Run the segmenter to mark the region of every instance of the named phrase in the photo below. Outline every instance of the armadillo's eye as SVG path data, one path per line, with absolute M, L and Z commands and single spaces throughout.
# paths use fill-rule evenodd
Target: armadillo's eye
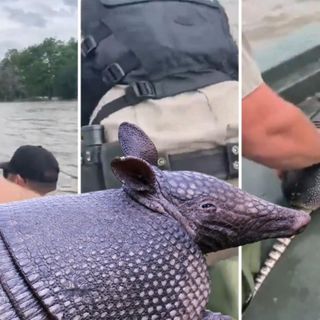
M 216 210 L 216 206 L 214 204 L 210 203 L 205 203 L 201 205 L 202 209 L 209 210 Z

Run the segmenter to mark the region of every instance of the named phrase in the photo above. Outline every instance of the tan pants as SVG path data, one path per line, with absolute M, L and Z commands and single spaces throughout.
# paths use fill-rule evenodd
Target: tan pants
M 107 142 L 112 142 L 117 141 L 118 127 L 123 121 L 127 121 L 136 124 L 145 131 L 155 144 L 159 152 L 178 153 L 189 152 L 214 148 L 219 145 L 224 145 L 229 142 L 236 142 L 238 134 L 238 97 L 239 93 L 238 82 L 233 81 L 229 81 L 210 86 L 191 92 L 183 93 L 173 97 L 164 98 L 159 100 L 148 100 L 137 105 L 127 107 L 111 115 L 100 123 L 105 127 L 106 136 Z M 101 106 L 123 95 L 125 88 L 124 86 L 117 86 L 108 92 L 101 100 L 94 113 L 97 113 Z

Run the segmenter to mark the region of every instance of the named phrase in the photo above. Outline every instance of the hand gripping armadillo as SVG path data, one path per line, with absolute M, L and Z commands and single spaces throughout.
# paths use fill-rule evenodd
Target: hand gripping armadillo
M 287 171 L 283 173 L 282 186 L 282 190 L 285 197 L 291 205 L 298 208 L 302 208 L 310 212 L 320 208 L 320 164 L 315 164 L 315 165 L 301 169 Z M 311 98 L 306 101 L 304 105 L 309 104 L 319 103 L 320 98 L 318 102 Z M 319 131 L 320 128 L 320 122 L 313 120 L 312 122 Z
M 270 237 L 286 237 L 299 232 L 308 224 L 310 217 L 300 212 L 276 206 L 254 197 L 212 177 L 193 172 L 174 172 L 160 171 L 155 165 L 158 157 L 156 149 L 147 136 L 138 127 L 125 123 L 119 129 L 119 140 L 125 156 L 112 161 L 112 170 L 124 185 L 121 190 L 112 190 L 76 196 L 51 197 L 1 206 L 0 211 L 0 308 L 1 320 L 22 319 L 57 319 L 160 320 L 214 320 L 231 318 L 205 310 L 209 293 L 209 281 L 204 254 L 222 249 L 240 245 Z

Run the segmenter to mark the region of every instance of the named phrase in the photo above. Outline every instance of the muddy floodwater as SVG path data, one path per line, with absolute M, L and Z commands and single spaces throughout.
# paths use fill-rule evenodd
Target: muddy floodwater
M 70 102 L 32 102 L 10 103 L 0 103 L 0 161 L 4 161 L 8 160 L 19 146 L 27 144 L 36 145 L 41 145 L 49 150 L 55 155 L 59 162 L 61 171 L 59 179 L 58 188 L 59 193 L 77 193 L 77 164 L 78 160 L 77 153 L 77 104 L 75 100 Z
M 270 0 L 266 1 L 256 0 L 243 0 L 243 28 L 255 52 L 257 60 L 262 68 L 265 69 L 270 67 L 320 44 L 320 0 Z

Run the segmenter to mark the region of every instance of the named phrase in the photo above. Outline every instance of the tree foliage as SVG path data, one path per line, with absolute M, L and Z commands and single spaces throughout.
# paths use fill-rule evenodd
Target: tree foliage
M 20 51 L 13 49 L 8 51 L 5 57 L 0 63 L 0 100 L 5 101 L 28 99 L 51 99 L 55 97 L 62 99 L 73 99 L 77 97 L 77 43 L 73 38 L 66 43 L 52 38 L 47 38 L 40 44 L 31 46 L 24 50 Z

